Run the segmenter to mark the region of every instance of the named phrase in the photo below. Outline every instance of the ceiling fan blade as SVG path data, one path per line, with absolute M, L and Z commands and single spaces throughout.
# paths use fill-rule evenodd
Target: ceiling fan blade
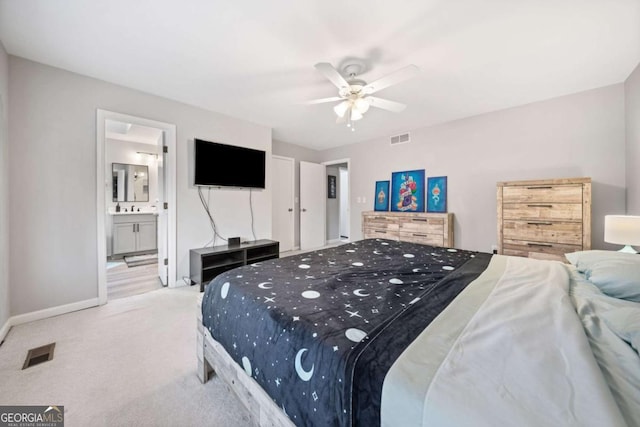
M 303 102 L 302 104 L 306 105 L 310 105 L 324 103 L 338 101 L 343 100 L 343 98 L 339 97 L 328 97 L 330 98 L 325 98 L 312 100 Z
M 398 113 L 403 111 L 406 107 L 406 105 L 398 102 L 392 101 L 386 99 L 370 96 L 363 99 L 367 100 L 371 106 Z
M 348 82 L 344 78 L 330 63 L 316 63 L 315 68 L 321 73 L 329 80 L 339 89 L 348 88 L 349 86 Z
M 419 68 L 414 65 L 409 65 L 366 85 L 362 90 L 364 94 L 371 94 L 414 77 L 419 72 Z

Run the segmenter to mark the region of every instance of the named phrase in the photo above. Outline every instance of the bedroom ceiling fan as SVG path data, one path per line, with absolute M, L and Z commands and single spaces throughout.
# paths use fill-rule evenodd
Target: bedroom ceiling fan
M 364 114 L 371 106 L 398 113 L 406 108 L 405 104 L 377 97 L 371 95 L 381 90 L 404 81 L 413 77 L 420 71 L 416 65 L 409 65 L 368 84 L 363 80 L 356 78 L 364 68 L 364 64 L 358 63 L 347 64 L 343 69 L 346 78 L 329 63 L 317 63 L 314 67 L 338 88 L 338 96 L 313 100 L 305 102 L 309 105 L 338 101 L 342 101 L 333 107 L 338 117 L 336 123 L 346 123 L 348 127 L 355 131 L 353 122 L 362 119 Z

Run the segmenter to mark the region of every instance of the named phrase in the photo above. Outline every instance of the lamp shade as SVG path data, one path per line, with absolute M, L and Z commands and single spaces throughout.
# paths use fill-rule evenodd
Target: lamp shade
M 610 243 L 626 245 L 640 245 L 640 216 L 610 215 L 605 215 L 605 224 L 604 241 Z
M 346 113 L 350 106 L 350 103 L 347 101 L 342 101 L 342 102 L 334 107 L 334 111 L 337 115 L 339 117 L 344 117 L 345 113 Z

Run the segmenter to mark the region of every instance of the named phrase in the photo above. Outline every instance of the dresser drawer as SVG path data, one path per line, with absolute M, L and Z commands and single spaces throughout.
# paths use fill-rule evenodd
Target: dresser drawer
M 383 230 L 397 231 L 400 228 L 397 218 L 381 215 L 374 215 L 372 216 L 368 215 L 363 217 L 363 228 L 369 228 Z
M 509 204 L 504 204 L 502 209 L 503 219 L 532 220 L 550 220 L 573 221 L 581 222 L 583 217 L 582 204 L 562 203 L 531 203 L 527 204 L 523 203 L 513 203 Z
M 502 191 L 503 203 L 539 203 L 543 204 L 556 203 L 571 203 L 582 204 L 583 190 L 582 185 L 532 185 L 530 186 L 504 186 Z
M 582 224 L 573 222 L 534 221 L 512 220 L 505 220 L 503 231 L 505 239 L 521 240 L 537 242 L 554 243 L 561 243 L 575 245 L 582 245 Z
M 564 254 L 581 250 L 583 246 L 577 245 L 573 245 L 553 243 L 545 243 L 528 241 L 505 239 L 503 246 L 503 254 L 506 255 L 521 256 L 542 259 L 551 259 L 565 261 Z
M 438 234 L 430 234 L 426 233 L 414 232 L 401 231 L 399 232 L 401 242 L 402 241 L 423 244 L 444 247 L 444 239 L 442 233 Z
M 399 240 L 399 235 L 397 231 L 382 230 L 368 227 L 363 229 L 363 234 L 365 239 L 372 238 L 376 238 L 394 240 L 396 241 Z
M 413 218 L 408 221 L 404 221 L 400 223 L 400 232 L 417 232 L 433 234 L 438 234 L 442 235 L 444 232 L 444 219 L 422 218 Z

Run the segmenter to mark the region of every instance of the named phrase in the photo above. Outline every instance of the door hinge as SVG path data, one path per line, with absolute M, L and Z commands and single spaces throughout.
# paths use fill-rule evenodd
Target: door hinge
M 167 266 L 168 264 L 168 258 L 164 258 L 164 265 Z
M 168 153 L 168 146 L 163 146 L 163 153 Z
M 166 209 L 168 209 L 168 202 L 164 202 L 163 204 L 163 208 Z

